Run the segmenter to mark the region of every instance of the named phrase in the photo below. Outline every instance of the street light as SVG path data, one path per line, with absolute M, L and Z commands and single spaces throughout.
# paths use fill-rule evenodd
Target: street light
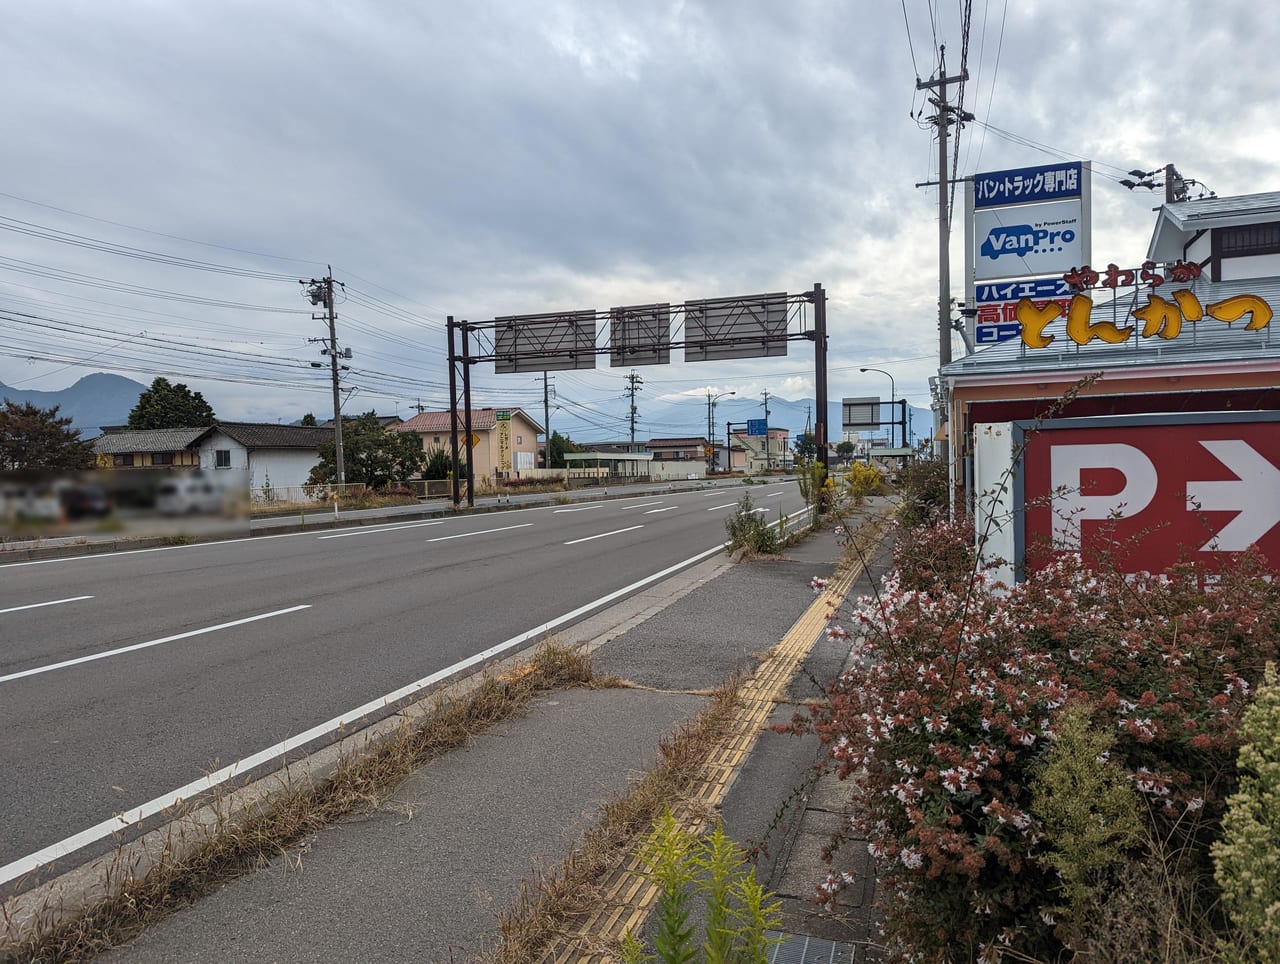
M 707 457 L 709 475 L 714 469 L 714 411 L 715 403 L 720 399 L 727 396 L 736 395 L 736 391 L 729 391 L 715 395 L 709 392 L 707 396 L 708 402 L 708 427 L 707 440 L 710 453 Z
M 896 393 L 894 380 L 892 375 L 888 372 L 882 369 L 865 367 L 858 370 L 862 373 L 874 372 L 886 375 L 889 378 L 891 386 L 891 412 L 893 412 L 896 400 Z M 890 448 L 894 448 L 895 437 L 893 429 L 894 424 L 891 420 L 890 444 Z

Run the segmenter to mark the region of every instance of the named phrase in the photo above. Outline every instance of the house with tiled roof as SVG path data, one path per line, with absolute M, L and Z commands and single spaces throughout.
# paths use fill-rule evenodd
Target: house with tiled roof
M 217 421 L 212 426 L 147 430 L 133 430 L 122 427 L 107 428 L 93 443 L 99 467 L 159 470 L 200 470 L 226 477 L 228 484 L 247 485 L 253 490 L 268 485 L 279 488 L 306 484 L 310 471 L 319 461 L 319 444 L 333 439 L 333 429 L 269 423 L 231 422 Z
M 519 476 L 522 471 L 537 468 L 538 437 L 543 431 L 542 426 L 521 409 L 513 407 L 508 409 L 482 408 L 472 410 L 472 438 L 464 439 L 464 412 L 457 412 L 460 458 L 471 458 L 476 479 L 498 479 Z M 449 453 L 453 420 L 449 411 L 426 411 L 389 428 L 393 431 L 415 433 L 420 436 L 424 450 L 441 449 Z
M 199 446 L 201 442 L 213 429 L 206 427 L 133 430 L 122 427 L 104 427 L 103 434 L 92 440 L 99 469 L 136 468 L 143 469 L 198 468 L 200 464 Z
M 254 492 L 268 486 L 275 488 L 306 485 L 312 469 L 319 463 L 319 446 L 325 442 L 333 442 L 333 428 L 265 423 L 231 422 L 217 421 L 210 433 L 200 441 L 200 467 L 207 471 L 237 476 Z

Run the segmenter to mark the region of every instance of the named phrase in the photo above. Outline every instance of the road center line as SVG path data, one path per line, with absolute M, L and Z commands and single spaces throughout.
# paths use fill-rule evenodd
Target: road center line
M 405 523 L 397 525 L 393 525 L 361 528 L 334 534 L 317 536 L 317 540 L 335 539 L 368 534 L 377 534 L 396 531 L 444 524 L 444 519 L 432 521 Z
M 619 589 L 416 681 L 227 766 L 176 789 L 0 867 L 0 885 L 6 884 L 42 866 L 119 832 L 170 808 L 250 772 L 259 766 L 355 722 L 367 715 L 399 701 L 529 641 L 544 637 L 547 633 L 724 550 L 727 543 L 722 543 Z
M 511 530 L 528 527 L 532 527 L 532 523 L 522 524 L 497 528 L 457 534 L 443 537 L 437 537 L 426 540 L 428 543 L 462 538 Z
M 0 614 L 8 613 L 51 606 L 72 602 L 92 599 L 96 597 L 89 595 L 85 595 L 37 603 L 12 607 L 4 609 L 0 609 Z
M 716 511 L 720 509 L 736 506 L 739 503 L 729 503 L 709 508 L 708 507 L 707 511 Z
M 0 677 L 0 683 L 11 681 L 119 655 L 243 625 L 254 622 L 311 608 L 310 604 L 296 606 L 169 636 L 162 638 L 22 671 Z
M 566 545 L 573 545 L 635 530 L 644 527 L 643 525 L 636 525 L 625 528 L 578 539 L 567 541 L 562 544 Z
M 674 510 L 680 507 L 677 506 L 670 506 L 662 508 L 656 509 L 651 509 L 642 514 L 653 514 L 665 512 Z

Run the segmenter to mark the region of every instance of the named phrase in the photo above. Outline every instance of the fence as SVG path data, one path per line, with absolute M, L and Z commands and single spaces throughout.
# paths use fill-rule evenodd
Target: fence
M 362 496 L 368 490 L 365 483 L 328 484 L 292 486 L 265 485 L 250 488 L 250 499 L 254 509 L 271 508 L 282 508 L 300 506 L 330 506 L 336 494 L 340 502 L 344 499 Z

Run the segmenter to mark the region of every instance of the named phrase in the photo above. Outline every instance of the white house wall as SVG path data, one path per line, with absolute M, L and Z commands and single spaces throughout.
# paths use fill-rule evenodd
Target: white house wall
M 305 450 L 270 450 L 264 449 L 249 453 L 249 486 L 256 489 L 268 484 L 274 487 L 299 486 L 307 484 L 310 471 L 320 462 L 318 452 Z

